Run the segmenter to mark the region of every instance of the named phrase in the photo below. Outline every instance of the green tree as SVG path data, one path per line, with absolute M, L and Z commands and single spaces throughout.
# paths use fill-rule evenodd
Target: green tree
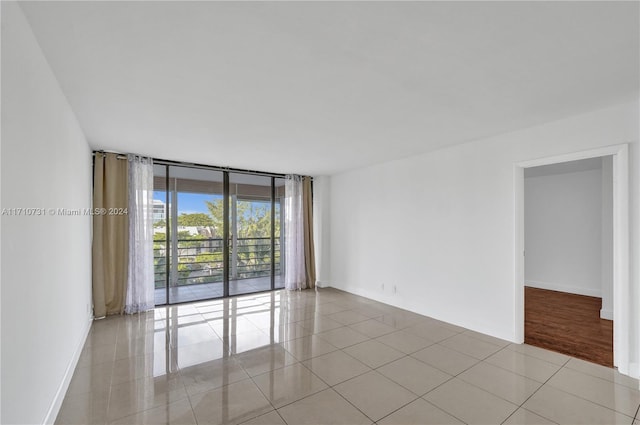
M 213 226 L 215 225 L 214 221 L 210 215 L 203 213 L 193 213 L 189 214 L 183 213 L 178 216 L 178 226 Z
M 271 204 L 267 201 L 240 200 L 235 203 L 237 220 L 236 229 L 230 228 L 230 237 L 237 231 L 238 242 L 236 248 L 236 253 L 238 272 L 238 277 L 253 277 L 268 274 L 269 266 L 271 259 L 271 249 L 269 240 L 271 233 Z M 222 228 L 223 210 L 223 201 L 220 199 L 207 203 L 212 217 L 220 222 L 220 228 Z M 280 233 L 280 224 L 278 219 L 274 223 L 275 236 L 278 237 Z M 276 251 L 276 263 L 280 260 Z
M 213 201 L 205 201 L 206 205 L 209 210 L 213 225 L 220 234 L 217 236 L 221 236 L 223 227 L 224 219 L 223 199 L 220 198 Z
M 271 235 L 271 204 L 267 201 L 240 200 L 236 202 L 237 227 L 233 229 L 231 223 L 231 217 L 229 217 L 230 225 L 229 233 L 231 238 L 236 230 L 239 243 L 236 247 L 238 274 L 238 278 L 260 276 L 268 274 L 269 266 L 271 259 L 271 248 L 269 239 Z M 215 230 L 213 237 L 221 238 L 224 224 L 224 208 L 223 199 L 221 198 L 206 202 Z M 280 234 L 280 221 L 277 217 L 274 221 L 274 237 L 278 238 Z M 275 262 L 279 265 L 280 253 L 276 250 L 275 255 Z M 215 261 L 213 255 L 210 260 L 203 258 L 198 259 L 197 261 Z M 278 215 L 278 204 L 276 210 Z
M 251 238 L 270 237 L 271 231 L 271 206 L 269 202 L 238 200 L 236 204 L 237 211 L 236 212 L 237 219 L 238 237 L 243 238 Z M 206 204 L 217 232 L 217 237 L 222 237 L 222 232 L 224 220 L 223 199 L 217 199 L 213 201 L 207 201 Z M 278 219 L 275 222 L 275 235 L 280 235 L 280 223 Z M 233 235 L 233 229 L 230 229 L 230 235 Z

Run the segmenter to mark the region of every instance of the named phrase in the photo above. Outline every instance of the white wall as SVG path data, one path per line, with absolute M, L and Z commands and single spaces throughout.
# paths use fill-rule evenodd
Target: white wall
M 602 209 L 602 168 L 591 170 L 529 177 L 525 177 L 525 284 L 529 286 L 596 297 L 602 297 Z
M 514 165 L 520 162 L 606 146 L 630 142 L 630 224 L 632 235 L 630 280 L 634 297 L 629 300 L 631 313 L 630 324 L 634 335 L 638 335 L 639 229 L 639 195 L 638 102 L 634 101 L 543 125 L 401 160 L 389 162 L 333 176 L 331 182 L 331 285 L 336 287 L 485 333 L 514 341 L 520 325 L 516 320 L 516 291 L 514 259 L 515 211 Z M 638 363 L 638 340 L 631 341 L 631 360 Z M 398 293 L 391 291 L 394 284 Z
M 91 222 L 88 216 L 57 217 L 48 214 L 43 216 L 2 215 L 2 253 L 1 346 L 2 424 L 36 424 L 54 420 L 90 323 L 91 281 Z M 58 85 L 18 5 L 12 2 L 2 2 L 2 113 L 1 202 L 3 208 L 85 208 L 91 206 L 91 152 L 76 119 Z

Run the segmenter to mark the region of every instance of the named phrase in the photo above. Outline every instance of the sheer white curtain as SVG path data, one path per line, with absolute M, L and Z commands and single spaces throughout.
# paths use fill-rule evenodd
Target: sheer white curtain
M 154 308 L 154 274 L 153 251 L 153 163 L 152 159 L 128 154 L 129 168 L 129 204 L 128 208 L 129 224 L 129 258 L 127 286 L 125 306 L 125 313 L 130 314 L 149 310 Z
M 304 244 L 303 209 L 303 194 L 302 177 L 295 175 L 287 175 L 285 178 L 285 287 L 287 290 L 306 289 L 305 257 Z

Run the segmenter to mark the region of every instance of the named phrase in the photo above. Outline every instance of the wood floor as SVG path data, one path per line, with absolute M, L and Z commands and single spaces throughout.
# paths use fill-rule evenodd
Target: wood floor
M 533 288 L 525 286 L 525 343 L 552 350 L 606 366 L 613 367 L 613 321 L 600 319 L 601 298 L 599 298 Z

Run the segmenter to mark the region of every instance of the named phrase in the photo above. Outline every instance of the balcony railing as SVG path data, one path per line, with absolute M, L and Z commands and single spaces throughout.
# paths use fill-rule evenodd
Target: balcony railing
M 172 259 L 171 253 L 168 257 L 168 261 L 177 261 L 177 277 L 171 280 L 170 286 L 182 286 L 209 283 L 222 282 L 224 278 L 223 244 L 224 240 L 219 238 L 211 239 L 177 239 L 177 255 Z M 238 238 L 234 253 L 234 247 L 230 246 L 229 267 L 230 279 L 236 280 L 270 276 L 271 270 L 271 240 L 268 236 L 263 238 Z M 164 288 L 167 282 L 166 275 L 167 269 L 166 240 L 154 240 L 155 288 Z M 274 261 L 275 265 L 275 275 L 279 274 L 281 269 L 280 252 L 280 239 L 275 239 Z

